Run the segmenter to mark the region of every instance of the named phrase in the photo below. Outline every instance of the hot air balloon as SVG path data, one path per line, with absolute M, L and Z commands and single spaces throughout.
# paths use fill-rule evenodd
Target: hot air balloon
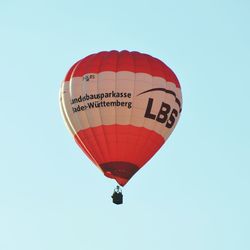
M 62 83 L 60 91 L 60 104 L 63 117 L 68 128 L 78 145 L 91 161 L 109 178 L 115 179 L 119 185 L 124 186 L 138 170 L 144 166 L 160 148 L 168 138 L 174 129 L 179 119 L 182 108 L 182 97 L 180 85 L 176 76 L 170 68 L 158 59 L 146 54 L 133 51 L 105 51 L 92 54 L 78 61 L 71 67 Z

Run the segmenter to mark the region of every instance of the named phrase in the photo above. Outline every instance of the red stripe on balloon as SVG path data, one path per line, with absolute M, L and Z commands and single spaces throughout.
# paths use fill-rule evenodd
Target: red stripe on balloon
M 107 177 L 115 179 L 120 185 L 124 186 L 133 175 L 157 152 L 164 142 L 164 138 L 155 132 L 142 127 L 137 127 L 130 125 L 103 125 L 100 126 L 79 131 L 75 136 L 75 138 L 78 142 L 79 145 L 85 153 L 87 148 L 89 158 L 100 166 L 103 172 Z
M 69 81 L 73 77 L 81 77 L 88 73 L 99 73 L 105 71 L 111 71 L 115 72 L 124 71 L 128 71 L 136 73 L 146 73 L 155 76 L 164 78 L 166 81 L 174 83 L 176 87 L 180 88 L 179 82 L 176 76 L 172 70 L 160 60 L 149 55 L 133 51 L 134 52 L 124 51 L 105 51 L 90 55 L 84 58 L 78 62 L 70 69 L 65 78 L 65 81 Z

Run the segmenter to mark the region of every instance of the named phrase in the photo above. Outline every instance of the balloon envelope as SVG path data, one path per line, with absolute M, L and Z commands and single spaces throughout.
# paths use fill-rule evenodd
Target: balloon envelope
M 182 107 L 182 98 L 180 84 L 172 70 L 161 61 L 149 55 L 137 52 L 121 51 L 103 51 L 86 57 L 74 64 L 68 72 L 62 84 L 60 92 L 60 107 L 66 124 L 79 146 L 89 158 L 107 177 L 115 179 L 121 186 L 125 185 L 129 180 L 161 147 L 171 134 L 179 118 Z

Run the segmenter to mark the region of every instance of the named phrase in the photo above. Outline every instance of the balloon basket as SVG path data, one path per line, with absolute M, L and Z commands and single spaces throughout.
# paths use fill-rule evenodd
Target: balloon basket
M 113 200 L 113 203 L 117 205 L 123 204 L 123 196 L 121 188 L 118 186 L 114 189 L 113 195 L 111 196 Z

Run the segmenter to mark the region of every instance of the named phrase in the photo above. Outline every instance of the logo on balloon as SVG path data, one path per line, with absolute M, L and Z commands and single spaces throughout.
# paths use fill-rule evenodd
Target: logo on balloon
M 138 96 L 150 92 L 158 91 L 162 91 L 175 97 L 175 101 L 179 107 L 179 112 L 174 108 L 172 109 L 170 105 L 168 103 L 162 102 L 159 111 L 155 115 L 152 111 L 152 110 L 154 103 L 154 99 L 149 97 L 144 117 L 150 119 L 155 120 L 160 123 L 165 124 L 165 127 L 170 128 L 172 128 L 175 123 L 176 119 L 181 111 L 181 104 L 180 100 L 176 97 L 176 95 L 173 91 L 167 90 L 163 88 L 154 88 L 142 92 L 136 96 Z
M 88 74 L 83 76 L 83 81 L 88 81 L 92 79 L 95 79 L 97 77 L 93 74 Z

